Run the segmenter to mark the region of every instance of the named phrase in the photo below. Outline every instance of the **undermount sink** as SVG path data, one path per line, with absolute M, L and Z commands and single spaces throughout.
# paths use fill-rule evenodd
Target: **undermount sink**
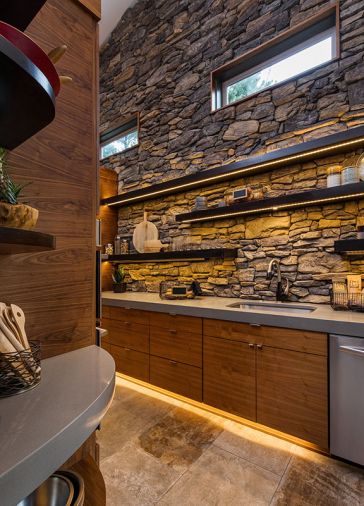
M 265 311 L 270 313 L 275 312 L 282 313 L 305 314 L 311 313 L 317 309 L 313 306 L 300 305 L 294 304 L 277 302 L 277 303 L 251 302 L 237 302 L 226 306 L 232 308 L 237 308 L 243 311 L 249 310 L 253 310 Z

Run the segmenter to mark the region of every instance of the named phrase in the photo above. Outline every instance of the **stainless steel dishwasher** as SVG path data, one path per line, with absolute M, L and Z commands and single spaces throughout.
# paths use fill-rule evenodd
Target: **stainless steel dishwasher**
M 358 464 L 364 465 L 364 328 L 363 330 L 363 338 L 334 335 L 330 335 L 330 450 L 333 455 L 346 459 Z

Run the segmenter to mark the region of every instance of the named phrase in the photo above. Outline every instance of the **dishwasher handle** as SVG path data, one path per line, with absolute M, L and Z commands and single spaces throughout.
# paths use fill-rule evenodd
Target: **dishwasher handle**
M 356 355 L 363 356 L 364 358 L 364 347 L 360 347 L 348 346 L 339 346 L 339 350 L 345 352 L 350 353 Z

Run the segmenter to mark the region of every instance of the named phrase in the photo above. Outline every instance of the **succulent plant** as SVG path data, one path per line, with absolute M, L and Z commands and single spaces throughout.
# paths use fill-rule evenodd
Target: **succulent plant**
M 9 175 L 6 169 L 6 158 L 7 152 L 5 148 L 0 148 L 0 202 L 3 202 L 14 205 L 17 204 L 22 191 L 29 183 L 23 183 L 21 184 L 15 183 Z
M 114 268 L 113 279 L 114 283 L 119 284 L 121 284 L 123 281 L 125 277 L 125 270 L 123 266 L 122 265 L 118 265 L 118 266 Z

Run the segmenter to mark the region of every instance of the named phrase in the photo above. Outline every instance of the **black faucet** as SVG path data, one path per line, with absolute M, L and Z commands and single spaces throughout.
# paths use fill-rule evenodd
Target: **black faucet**
M 278 259 L 272 259 L 268 266 L 266 279 L 271 280 L 276 272 L 277 276 L 277 280 L 276 297 L 277 301 L 284 301 L 288 299 L 289 291 L 289 280 L 284 277 L 282 282 L 282 277 L 280 267 L 280 263 Z

